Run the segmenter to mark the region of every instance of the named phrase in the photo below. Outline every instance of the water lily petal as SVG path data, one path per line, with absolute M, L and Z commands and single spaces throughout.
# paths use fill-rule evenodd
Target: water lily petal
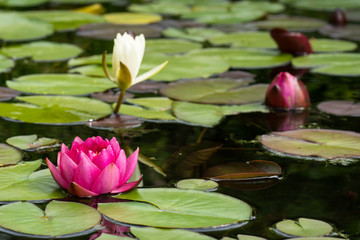
M 69 185 L 62 177 L 59 171 L 51 161 L 47 158 L 46 159 L 46 163 L 52 175 L 55 180 L 61 187 L 66 189 Z
M 120 147 L 119 143 L 114 136 L 110 141 L 110 146 L 111 144 L 114 154 L 115 158 L 117 159 L 120 153 L 121 148 Z
M 93 159 L 93 163 L 98 166 L 99 169 L 103 169 L 111 163 L 114 162 L 115 158 L 114 154 L 113 153 L 111 145 L 109 145 L 106 149 L 102 149 L 100 153 Z
M 81 152 L 80 155 L 80 161 L 77 169 L 74 175 L 74 180 L 72 181 L 87 189 L 91 189 L 91 187 L 94 182 L 97 178 L 101 172 L 101 170 L 93 163 L 91 161 L 85 153 Z
M 150 78 L 159 72 L 167 65 L 168 61 L 167 61 L 163 63 L 146 72 L 139 76 L 135 78 L 131 84 L 132 85 L 134 85 L 138 83 L 148 79 Z
M 119 180 L 119 184 L 121 184 L 127 181 L 123 181 L 127 168 L 127 158 L 125 153 L 124 150 L 121 150 L 116 162 L 115 163 L 119 170 L 120 177 Z
M 142 176 L 136 181 L 124 184 L 118 188 L 117 188 L 110 192 L 112 193 L 120 193 L 133 190 L 134 189 L 140 184 L 143 178 L 143 176 Z
M 139 149 L 138 147 L 127 159 L 127 163 L 126 166 L 127 168 L 120 184 L 121 185 L 125 183 L 129 180 L 135 169 L 138 161 L 138 157 Z
M 62 153 L 61 151 L 59 158 L 61 158 L 60 163 L 60 165 L 58 162 L 58 167 L 61 175 L 66 182 L 68 183 L 72 182 L 73 178 L 73 177 L 78 166 L 66 153 Z
M 92 191 L 97 193 L 100 194 L 108 193 L 110 192 L 119 185 L 119 176 L 120 178 L 119 170 L 115 164 L 113 162 L 104 169 L 102 171 L 94 183 L 91 189 Z
M 71 182 L 67 190 L 71 195 L 81 197 L 87 197 L 100 195 L 98 194 L 86 189 L 74 182 Z

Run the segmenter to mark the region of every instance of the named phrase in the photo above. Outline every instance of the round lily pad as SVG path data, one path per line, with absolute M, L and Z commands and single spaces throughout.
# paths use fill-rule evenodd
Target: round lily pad
M 0 55 L 0 73 L 3 73 L 8 72 L 13 68 L 15 64 L 13 60 L 9 59 L 2 55 Z
M 2 6 L 11 7 L 32 7 L 40 5 L 45 3 L 51 0 L 7 0 L 0 2 L 1 7 Z
M 98 23 L 105 22 L 105 20 L 102 16 L 81 12 L 72 11 L 68 10 L 46 10 L 42 11 L 35 11 L 21 12 L 22 16 L 25 16 L 32 19 L 36 19 L 48 22 L 48 23 L 53 25 L 53 28 L 57 31 L 69 31 L 74 30 L 81 26 L 85 24 L 92 23 Z
M 14 165 L 0 168 L 0 172 L 1 176 L 0 181 L 0 202 L 19 201 L 23 201 L 27 200 L 32 201 L 42 201 L 50 199 L 56 199 L 65 197 L 59 186 L 54 180 L 49 170 L 45 169 L 37 171 L 34 171 L 41 166 L 42 160 L 41 159 L 33 161 L 30 161 Z
M 164 35 L 168 37 L 179 38 L 195 41 L 199 42 L 203 42 L 209 38 L 212 37 L 221 35 L 225 34 L 221 31 L 216 29 L 210 28 L 202 28 L 198 27 L 181 29 L 179 28 L 170 27 L 170 28 L 165 29 L 163 32 Z
M 192 50 L 202 48 L 202 45 L 198 43 L 191 42 L 183 40 L 169 39 L 151 39 L 146 41 L 146 45 L 145 54 L 151 52 L 167 54 L 182 53 Z
M 320 28 L 319 31 L 321 34 L 334 38 L 346 39 L 354 41 L 360 41 L 360 25 L 358 24 L 349 24 L 340 27 L 331 25 L 326 25 Z
M 49 148 L 53 147 L 58 144 L 58 140 L 53 138 L 48 138 L 44 137 L 38 138 L 37 134 L 33 134 L 31 135 L 24 135 L 11 137 L 7 139 L 6 140 L 7 143 L 18 148 L 25 150 L 32 150 L 42 148 Z
M 298 130 L 294 130 L 281 132 L 273 132 L 269 135 L 262 135 L 260 139 L 265 148 L 275 152 L 297 157 L 310 158 L 320 158 L 325 159 L 344 158 L 351 157 L 360 158 L 360 134 L 355 132 L 335 130 L 313 129 L 302 129 Z
M 199 233 L 178 229 L 164 229 L 147 227 L 145 228 L 135 227 L 131 227 L 131 233 L 135 235 L 138 238 L 142 240 L 164 239 L 188 240 L 190 239 L 193 240 L 214 240 L 216 239 Z
M 105 18 L 107 22 L 118 24 L 135 24 L 133 25 L 142 24 L 146 24 L 158 22 L 162 20 L 162 16 L 152 13 L 134 13 L 121 12 L 117 13 L 109 13 L 104 15 L 104 19 Z
M 101 235 L 95 239 L 100 240 L 129 240 L 133 239 L 133 238 L 122 236 L 114 235 L 105 233 L 101 233 Z
M 46 207 L 44 211 L 34 204 L 27 202 L 18 202 L 0 206 L 0 213 L 2 217 L 0 220 L 0 226 L 11 231 L 15 234 L 35 237 L 37 236 L 41 237 L 46 236 L 50 238 L 67 235 L 78 236 L 88 234 L 90 229 L 100 222 L 101 216 L 97 210 L 93 208 L 83 204 L 73 202 L 51 201 Z
M 0 101 L 3 101 L 8 100 L 21 94 L 17 91 L 9 88 L 4 87 L 0 87 Z
M 276 224 L 276 230 L 286 235 L 296 236 L 303 237 L 317 237 L 321 236 L 328 235 L 332 232 L 333 229 L 331 225 L 325 222 L 319 220 L 304 218 L 300 218 L 296 221 L 292 220 L 284 220 Z
M 263 102 L 268 85 L 266 84 L 247 85 L 254 80 L 247 78 L 244 79 L 205 79 L 189 80 L 172 83 L 161 89 L 161 93 L 166 96 L 173 99 L 200 103 L 223 104 L 246 104 L 258 102 Z
M 38 39 L 43 38 L 50 35 L 54 32 L 52 25 L 44 21 L 33 19 L 27 18 L 16 13 L 12 12 L 0 12 L 0 38 L 5 41 L 26 41 Z
M 356 49 L 357 48 L 357 44 L 352 42 L 340 40 L 326 39 L 320 39 L 312 38 L 309 40 L 312 48 L 315 52 L 335 52 L 348 51 L 352 51 Z
M 188 189 L 205 191 L 212 190 L 216 189 L 218 186 L 219 185 L 215 182 L 211 180 L 197 179 L 186 179 L 179 181 L 176 183 L 176 187 L 182 189 Z
M 292 55 L 288 54 L 282 54 L 277 51 L 272 50 L 258 49 L 246 49 L 224 48 L 209 48 L 205 49 L 191 51 L 186 55 L 190 56 L 197 57 L 202 57 L 219 56 L 229 63 L 231 67 L 245 69 L 253 69 L 268 68 L 285 65 L 292 59 Z
M 180 15 L 184 13 L 190 12 L 190 8 L 184 3 L 182 2 L 153 2 L 155 3 L 151 3 L 145 4 L 144 3 L 138 4 L 132 4 L 128 7 L 129 11 L 135 12 L 148 13 L 155 13 L 171 15 Z
M 152 189 L 138 189 L 125 194 L 118 195 L 116 198 L 132 200 L 137 202 L 100 203 L 97 209 L 108 218 L 119 222 L 157 227 L 174 228 L 190 228 L 192 229 L 221 226 L 223 227 L 250 220 L 252 213 L 251 207 L 243 201 L 221 194 L 217 193 L 189 190 L 184 190 L 165 188 L 156 188 Z
M 19 45 L 6 47 L 1 49 L 2 53 L 7 56 L 15 59 L 19 59 L 27 57 L 31 57 L 34 61 L 38 62 L 53 61 L 63 61 L 77 56 L 82 53 L 82 49 L 76 46 L 71 44 L 61 43 L 56 43 L 44 41 L 38 41 L 40 42 L 35 42 Z
M 263 238 L 255 236 L 240 234 L 237 235 L 238 240 L 265 240 L 267 239 Z
M 336 115 L 341 116 L 348 116 L 359 117 L 360 115 L 360 103 L 351 101 L 340 100 L 336 100 L 334 101 L 326 101 L 319 104 L 318 104 L 317 108 L 322 111 L 327 113 Z
M 16 98 L 27 103 L 0 103 L 0 116 L 9 118 L 15 120 L 32 123 L 57 124 L 82 123 L 87 121 L 101 118 L 111 114 L 112 110 L 111 106 L 103 102 L 89 98 L 65 96 L 25 96 Z
M 18 163 L 22 158 L 23 156 L 21 152 L 15 148 L 10 146 L 6 144 L 0 143 L 0 167 L 2 166 L 14 164 Z
M 281 0 L 281 2 L 287 3 L 291 4 L 292 7 L 310 10 L 325 11 L 333 11 L 340 8 L 341 9 L 359 9 L 360 7 L 360 2 L 356 0 L 324 0 L 320 1 L 304 0 L 300 1 L 288 0 Z
M 22 76 L 16 79 L 12 80 L 6 82 L 9 87 L 16 90 L 24 92 L 40 94 L 48 94 L 71 95 L 79 95 L 88 94 L 94 92 L 101 92 L 106 90 L 117 86 L 114 83 L 104 78 L 95 78 L 74 74 L 33 74 L 29 75 Z

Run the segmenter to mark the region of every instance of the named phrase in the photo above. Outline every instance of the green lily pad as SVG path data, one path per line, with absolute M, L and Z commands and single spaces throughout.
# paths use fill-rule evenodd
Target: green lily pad
M 162 19 L 161 15 L 156 14 L 152 13 L 138 13 L 120 12 L 116 12 L 114 13 L 110 13 L 103 15 L 106 21 L 111 23 L 120 24 L 127 24 L 131 25 L 132 24 L 136 25 L 143 24 L 148 24 L 158 22 L 162 20 Z
M 263 102 L 268 85 L 266 84 L 261 84 L 247 85 L 255 80 L 248 78 L 234 80 L 236 79 L 221 79 L 215 78 L 213 79 L 200 79 L 181 81 L 169 84 L 161 89 L 162 94 L 170 98 L 178 100 L 201 103 L 220 104 L 246 104 L 258 102 Z
M 171 240 L 190 240 L 188 239 L 195 240 L 214 240 L 216 239 L 199 233 L 189 231 L 178 229 L 164 229 L 147 227 L 145 228 L 135 227 L 131 227 L 130 231 L 133 234 L 138 238 L 142 240 L 164 239 Z
M 278 66 L 287 65 L 292 58 L 292 55 L 288 54 L 282 54 L 277 51 L 272 50 L 258 49 L 246 49 L 224 48 L 206 48 L 208 49 L 195 50 L 188 53 L 187 56 L 200 57 L 204 57 L 219 56 L 223 58 L 232 68 L 253 69 L 270 68 Z
M 15 120 L 32 123 L 59 124 L 79 123 L 104 117 L 111 114 L 112 110 L 111 106 L 103 102 L 96 100 L 87 98 L 66 96 L 26 96 L 22 97 L 18 97 L 17 100 L 28 102 L 26 103 L 0 103 L 0 116 L 9 118 Z
M 129 11 L 135 12 L 146 13 L 155 13 L 171 15 L 180 15 L 184 13 L 190 12 L 190 8 L 187 6 L 182 2 L 153 2 L 155 3 L 151 3 L 145 4 L 143 3 L 139 4 L 132 4 L 128 7 Z
M 41 166 L 42 160 L 40 159 L 35 161 L 21 163 L 16 165 L 4 167 L 0 168 L 0 187 L 0 201 L 22 201 L 26 200 L 33 201 L 41 201 L 51 199 L 61 198 L 65 197 L 61 190 L 59 186 L 54 180 L 49 170 L 45 169 L 33 172 Z M 4 217 L 0 218 L 4 220 Z
M 81 26 L 85 24 L 94 23 L 101 23 L 106 21 L 102 16 L 81 12 L 72 11 L 68 10 L 45 10 L 43 11 L 35 11 L 21 12 L 22 16 L 25 16 L 32 19 L 36 19 L 44 21 L 49 23 L 53 25 L 53 28 L 57 31 L 69 31 L 74 30 Z
M 24 234 L 35 237 L 40 236 L 56 237 L 71 234 L 75 237 L 78 236 L 88 234 L 88 232 L 83 232 L 90 229 L 100 222 L 101 216 L 97 210 L 93 208 L 83 204 L 73 202 L 51 201 L 46 207 L 45 212 L 34 204 L 27 202 L 18 202 L 0 206 L 0 213 L 2 217 L 0 220 L 0 226 L 20 234 Z M 75 213 L 82 213 L 80 214 L 73 214 Z
M 38 138 L 37 134 L 33 134 L 31 135 L 24 135 L 11 137 L 7 139 L 6 140 L 7 143 L 20 149 L 27 150 L 31 150 L 39 148 L 44 148 L 53 146 L 58 144 L 58 140 L 53 138 L 48 138 L 44 137 Z
M 18 150 L 17 149 L 6 144 L 0 143 L 0 167 L 2 166 L 15 164 L 19 162 L 23 157 L 22 153 Z
M 316 107 L 320 110 L 327 113 L 336 115 L 341 116 L 348 116 L 359 117 L 360 115 L 360 103 L 351 101 L 339 100 L 336 100 L 332 101 L 328 101 L 322 102 Z
M 191 42 L 183 40 L 169 39 L 151 39 L 146 41 L 146 45 L 145 54 L 149 53 L 150 52 L 167 54 L 182 53 L 187 52 L 191 50 L 198 49 L 202 48 L 202 45 L 198 43 Z
M 207 40 L 208 38 L 216 36 L 222 35 L 225 34 L 221 31 L 216 29 L 208 28 L 202 28 L 198 27 L 192 28 L 188 28 L 182 29 L 170 27 L 164 30 L 163 33 L 166 37 L 180 38 L 199 42 L 203 42 Z
M 213 190 L 217 188 L 218 186 L 219 185 L 215 182 L 211 180 L 197 179 L 186 179 L 179 181 L 176 183 L 176 187 L 182 189 L 188 189 L 204 191 Z
M 191 190 L 186 190 L 158 188 L 152 189 L 138 189 L 125 194 L 118 195 L 116 198 L 136 201 L 140 202 L 131 202 L 99 203 L 98 210 L 109 218 L 123 223 L 170 228 L 203 228 L 230 225 L 250 220 L 252 213 L 251 207 L 243 201 L 222 194 L 216 193 Z
M 0 6 L 13 7 L 32 7 L 40 5 L 48 2 L 50 0 L 8 0 L 0 2 Z
M 354 41 L 360 41 L 360 25 L 358 24 L 348 24 L 344 26 L 338 27 L 340 26 L 334 26 L 329 24 L 324 26 L 319 29 L 319 32 L 323 35 L 329 36 L 329 37 L 338 39 L 338 38 L 342 39 L 346 39 Z
M 2 73 L 9 72 L 15 65 L 14 61 L 5 57 L 6 56 L 0 55 L 0 73 Z
M 295 239 L 298 240 L 340 240 L 338 239 L 342 240 L 346 240 L 342 238 L 325 237 L 299 237 Z M 290 240 L 290 238 L 288 239 L 286 240 Z M 291 239 L 293 240 L 293 238 L 291 238 Z
M 232 105 L 234 106 L 222 106 L 206 104 L 202 104 L 185 102 L 175 101 L 172 106 L 173 113 L 177 118 L 181 120 L 195 125 L 199 125 L 207 127 L 211 127 L 216 125 L 227 115 L 233 115 L 241 113 L 258 112 L 269 112 L 265 106 L 258 104 Z
M 11 46 L 0 49 L 2 53 L 7 56 L 15 59 L 19 59 L 27 57 L 31 57 L 34 61 L 38 62 L 51 61 L 64 61 L 77 56 L 82 53 L 82 49 L 76 46 L 71 44 L 61 43 L 57 43 L 43 41 L 35 42 L 14 46 Z
M 133 238 L 121 236 L 109 234 L 103 233 L 98 237 L 95 239 L 100 240 L 128 240 L 133 239 Z
M 106 90 L 117 86 L 114 83 L 104 78 L 93 78 L 91 77 L 73 74 L 32 74 L 30 75 L 25 75 L 13 80 L 7 81 L 7 86 L 13 89 L 24 92 L 40 94 L 48 94 L 71 95 L 82 95 L 91 93 L 96 92 L 101 92 Z
M 170 99 L 163 97 L 149 97 L 145 98 L 128 99 L 127 101 L 138 106 L 123 104 L 120 109 L 120 113 L 124 114 L 138 117 L 146 119 L 158 120 L 175 121 L 176 119 L 171 113 L 171 106 L 172 102 Z
M 304 218 L 300 218 L 296 221 L 292 220 L 284 220 L 276 224 L 276 229 L 282 233 L 287 235 L 305 237 L 317 237 L 321 236 L 328 235 L 332 232 L 333 229 L 331 225 L 325 222 L 319 220 Z
M 237 235 L 237 240 L 267 240 L 267 239 L 255 236 L 240 234 Z M 236 240 L 233 238 L 225 237 L 220 240 Z
M 82 57 L 71 59 L 68 63 L 69 66 L 72 67 L 83 65 L 97 64 L 100 65 L 102 64 L 102 55 L 94 55 L 90 56 Z M 107 64 L 110 65 L 112 64 L 112 54 L 107 54 Z
M 43 38 L 50 35 L 54 32 L 52 25 L 46 22 L 40 20 L 27 18 L 20 15 L 21 14 L 5 12 L 0 12 L 0 36 L 2 40 L 7 41 L 26 41 L 38 39 Z
M 348 51 L 352 51 L 356 49 L 357 48 L 357 44 L 349 41 L 338 40 L 328 39 L 321 39 L 311 38 L 309 41 L 312 47 L 313 51 L 318 52 L 335 52 Z
M 273 132 L 269 135 L 262 135 L 260 140 L 264 147 L 272 151 L 297 157 L 314 158 L 316 157 L 325 159 L 344 158 L 353 157 L 360 158 L 360 134 L 355 132 L 335 130 L 311 129 L 302 129 L 298 130 L 294 130 L 281 132 Z
M 300 1 L 290 0 L 281 0 L 281 2 L 291 4 L 291 6 L 297 8 L 310 10 L 325 11 L 333 11 L 340 8 L 341 9 L 360 9 L 360 2 L 356 0 L 343 0 L 345 1 L 339 0 L 324 0 L 320 1 L 304 0 Z
M 85 4 L 100 3 L 104 3 L 118 1 L 116 0 L 52 0 L 50 1 L 55 3 L 70 4 Z

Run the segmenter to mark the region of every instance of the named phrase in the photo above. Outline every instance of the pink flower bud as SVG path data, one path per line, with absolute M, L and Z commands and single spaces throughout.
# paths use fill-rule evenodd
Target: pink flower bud
M 275 108 L 286 110 L 290 110 L 308 108 L 310 105 L 310 100 L 308 92 L 306 87 L 303 82 L 295 77 L 289 73 L 285 72 L 280 72 L 274 79 L 268 89 L 266 95 L 265 104 L 270 107 Z
M 127 183 L 134 171 L 137 164 L 138 156 L 138 149 L 131 155 L 127 158 L 124 151 L 120 147 L 118 142 L 114 137 L 110 140 L 97 137 L 88 138 L 85 142 L 77 136 L 74 140 L 70 150 L 63 143 L 57 159 L 57 169 L 48 158 L 46 161 L 52 175 L 57 183 L 71 194 L 75 196 L 82 197 L 96 196 L 101 194 L 110 193 L 118 193 L 131 190 L 136 187 L 141 182 L 142 178 L 134 182 Z

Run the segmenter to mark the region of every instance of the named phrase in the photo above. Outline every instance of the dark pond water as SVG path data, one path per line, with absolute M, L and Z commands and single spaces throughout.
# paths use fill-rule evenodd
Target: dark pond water
M 282 173 L 281 178 L 270 182 L 247 182 L 231 186 L 219 186 L 218 192 L 238 198 L 247 202 L 254 208 L 256 218 L 242 227 L 224 231 L 205 233 L 218 238 L 225 236 L 234 237 L 239 233 L 262 236 L 271 239 L 284 239 L 269 229 L 276 223 L 284 218 L 293 219 L 303 217 L 323 220 L 335 226 L 338 231 L 349 235 L 351 239 L 360 239 L 360 202 L 359 198 L 360 190 L 360 164 L 356 163 L 347 166 L 321 161 L 316 161 L 277 156 L 264 149 L 258 141 L 260 135 L 268 133 L 272 130 L 269 126 L 270 114 L 260 113 L 252 113 L 226 117 L 218 126 L 207 129 L 201 141 L 198 145 L 200 148 L 209 143 L 222 146 L 211 158 L 201 164 L 183 163 L 178 163 L 173 154 L 186 146 L 196 143 L 199 136 L 205 129 L 201 127 L 170 123 L 145 122 L 138 128 L 117 131 L 99 130 L 80 125 L 57 126 L 32 124 L 10 121 L 6 119 L 0 119 L 0 142 L 4 142 L 9 136 L 35 134 L 59 139 L 69 146 L 76 135 L 84 139 L 91 136 L 101 136 L 109 139 L 114 136 L 124 141 L 120 144 L 125 144 L 133 148 L 139 147 L 142 154 L 149 157 L 154 157 L 158 166 L 166 166 L 167 178 L 159 174 L 150 167 L 140 163 L 140 169 L 144 176 L 144 187 L 173 187 L 177 180 L 193 177 L 201 178 L 206 169 L 219 163 L 232 162 L 246 162 L 252 160 L 267 160 L 276 162 L 282 167 Z M 360 83 L 358 78 L 331 77 L 307 73 L 302 78 L 303 82 L 307 85 L 312 102 L 305 126 L 307 128 L 337 129 L 360 132 L 359 118 L 353 117 L 342 117 L 332 116 L 319 112 L 316 108 L 317 103 L 327 100 L 360 100 Z M 54 41 L 60 41 L 74 43 L 84 48 L 86 55 L 98 54 L 105 50 L 112 51 L 112 41 L 91 40 L 78 37 L 73 33 L 57 33 L 47 39 Z M 5 80 L 26 74 L 44 72 L 67 72 L 66 64 L 39 64 L 23 61 L 11 73 L 2 75 L 0 85 L 5 86 Z M 257 82 L 269 83 L 273 76 L 272 70 L 254 71 Z M 27 153 L 26 157 L 30 159 L 45 158 L 45 155 Z M 0 239 L 20 239 L 9 235 L 0 235 Z M 56 152 L 46 155 L 52 158 L 56 158 Z

